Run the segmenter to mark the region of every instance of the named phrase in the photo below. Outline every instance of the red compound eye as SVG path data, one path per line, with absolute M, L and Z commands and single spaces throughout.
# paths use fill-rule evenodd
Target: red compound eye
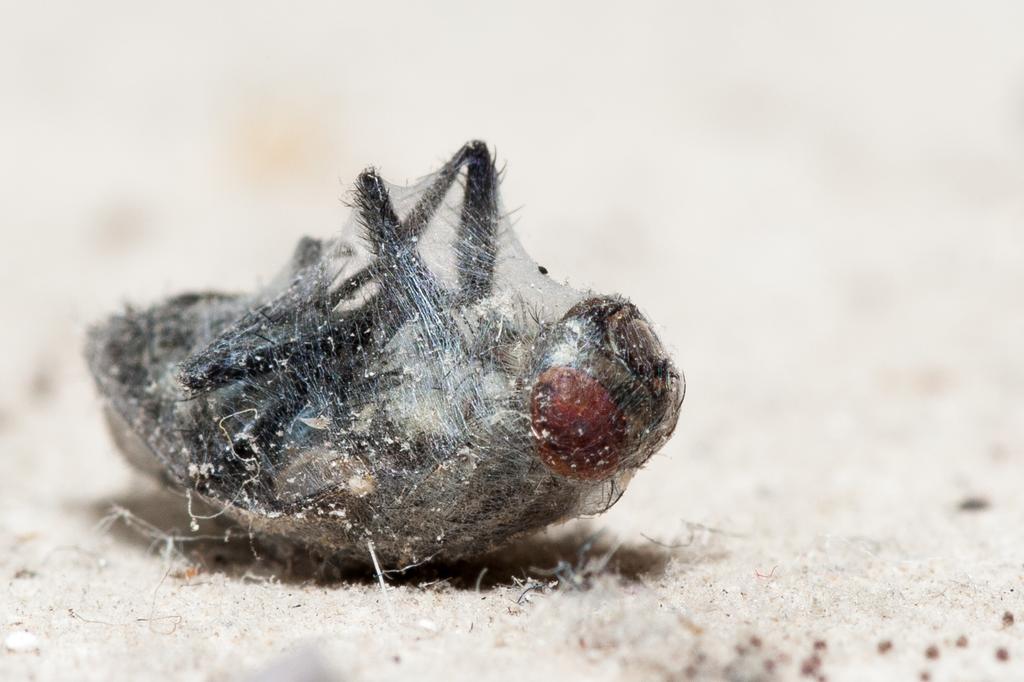
M 606 389 L 596 380 L 584 372 L 568 367 L 554 367 L 542 372 L 533 388 L 531 399 L 531 414 L 533 435 L 540 458 L 547 467 L 557 474 L 571 478 L 597 480 L 607 477 L 616 470 L 625 438 L 625 419 Z

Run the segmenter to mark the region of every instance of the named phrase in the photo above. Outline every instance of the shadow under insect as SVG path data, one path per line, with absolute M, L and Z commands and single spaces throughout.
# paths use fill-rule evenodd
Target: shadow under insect
M 184 560 L 203 572 L 220 573 L 236 579 L 271 578 L 288 583 L 315 583 L 319 584 L 370 583 L 378 580 L 375 569 L 367 563 L 340 561 L 286 541 L 255 535 L 199 503 L 190 503 L 182 494 L 165 489 L 124 496 L 91 505 L 101 530 L 122 543 L 139 547 L 152 554 Z M 586 525 L 577 524 L 571 529 L 536 534 L 471 560 L 431 562 L 401 567 L 381 566 L 381 574 L 390 584 L 420 587 L 443 584 L 456 589 L 481 590 L 513 585 L 523 586 L 526 591 L 551 588 L 586 589 L 597 576 L 610 575 L 631 583 L 662 574 L 677 550 L 645 540 L 625 543 Z

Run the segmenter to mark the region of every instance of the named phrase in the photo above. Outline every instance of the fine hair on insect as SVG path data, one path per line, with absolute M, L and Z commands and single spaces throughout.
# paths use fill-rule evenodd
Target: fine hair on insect
M 333 239 L 303 237 L 279 275 L 253 294 L 184 293 L 146 307 L 132 307 L 92 327 L 86 352 L 117 444 L 132 462 L 270 539 L 312 547 L 339 558 L 366 563 L 370 546 L 375 559 L 393 566 L 475 555 L 558 521 L 603 511 L 618 500 L 633 474 L 668 440 L 677 424 L 685 381 L 645 317 L 628 299 L 578 290 L 555 280 L 523 251 L 499 199 L 500 174 L 486 145 L 475 140 L 461 147 L 441 169 L 410 187 L 389 186 L 373 167 L 358 175 L 352 194 L 352 217 Z

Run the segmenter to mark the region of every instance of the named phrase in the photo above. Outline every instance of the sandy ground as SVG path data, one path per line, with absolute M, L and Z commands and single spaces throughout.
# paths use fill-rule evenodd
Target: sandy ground
M 354 680 L 447 679 L 1011 680 L 1024 678 L 1024 44 L 1024 4 L 873 3 L 842 9 L 817 3 L 633 3 L 623 10 L 517 3 L 502 11 L 452 3 L 417 9 L 323 6 L 169 4 L 163 9 L 103 3 L 8 7 L 0 31 L 0 184 L 3 188 L 0 312 L 6 323 L 0 367 L 0 679 Z M 190 533 L 182 499 L 133 474 L 111 447 L 80 352 L 84 326 L 129 300 L 143 302 L 187 288 L 250 289 L 275 271 L 300 234 L 329 235 L 343 223 L 345 188 L 361 167 L 376 163 L 392 181 L 418 177 L 471 136 L 490 140 L 508 165 L 504 194 L 527 248 L 560 279 L 631 296 L 657 323 L 687 374 L 689 391 L 678 433 L 611 512 L 471 563 L 394 576 L 384 594 L 369 574 L 334 575 L 254 557 L 247 540 L 223 542 L 216 527 Z M 577 565 L 576 582 L 553 587 L 541 573 L 563 560 Z

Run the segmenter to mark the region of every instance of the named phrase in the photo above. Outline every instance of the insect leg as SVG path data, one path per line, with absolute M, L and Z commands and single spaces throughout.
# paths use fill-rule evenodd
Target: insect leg
M 316 263 L 321 259 L 323 251 L 323 244 L 321 240 L 313 238 L 307 236 L 303 236 L 297 245 L 292 258 L 291 268 L 293 273 L 297 272 Z
M 458 234 L 459 240 L 457 259 L 460 275 L 461 298 L 469 302 L 486 295 L 491 288 L 496 251 L 498 174 L 486 145 L 480 141 L 471 141 L 463 146 L 445 165 L 404 220 L 399 221 L 388 197 L 384 183 L 372 169 L 363 173 L 357 183 L 357 203 L 367 227 L 371 243 L 378 247 L 378 255 L 387 255 L 379 247 L 389 247 L 396 251 L 420 234 L 438 208 L 465 165 L 467 174 Z
M 473 152 L 467 156 L 467 175 L 458 235 L 457 256 L 462 300 L 471 302 L 488 295 L 493 283 L 493 275 L 497 246 L 498 205 L 497 198 L 498 174 L 486 146 L 481 143 L 472 143 L 466 147 Z
M 405 316 L 419 314 L 427 318 L 437 318 L 443 308 L 443 293 L 415 251 L 412 239 L 423 230 L 458 176 L 464 164 L 468 167 L 464 202 L 460 227 L 461 244 L 458 259 L 463 296 L 471 301 L 488 292 L 494 263 L 496 216 L 496 173 L 485 143 L 476 141 L 467 143 L 448 161 L 403 222 L 396 214 L 383 179 L 372 169 L 361 174 L 356 184 L 356 207 L 361 214 L 368 239 L 381 262 L 359 273 L 332 294 L 312 271 L 306 281 L 297 281 L 275 300 L 265 303 L 221 332 L 216 339 L 183 363 L 179 376 L 184 386 L 193 392 L 204 392 L 273 371 L 294 356 L 295 342 L 279 328 L 317 310 L 324 315 L 346 294 L 374 278 L 397 288 L 392 299 Z M 316 263 L 321 255 L 321 243 L 307 239 L 299 244 L 291 266 L 298 272 Z
M 372 168 L 360 174 L 356 184 L 356 205 L 364 226 L 366 236 L 379 259 L 374 268 L 382 293 L 379 303 L 382 316 L 380 329 L 396 330 L 401 323 L 410 318 L 419 318 L 428 334 L 433 335 L 448 327 L 449 321 L 444 312 L 447 307 L 446 293 L 423 262 L 411 238 L 406 239 L 384 182 Z
M 393 259 L 404 241 L 401 228 L 401 224 L 392 204 L 386 185 L 375 169 L 369 168 L 361 173 L 357 179 L 355 190 L 355 206 L 359 212 L 366 236 L 377 256 L 385 260 Z

